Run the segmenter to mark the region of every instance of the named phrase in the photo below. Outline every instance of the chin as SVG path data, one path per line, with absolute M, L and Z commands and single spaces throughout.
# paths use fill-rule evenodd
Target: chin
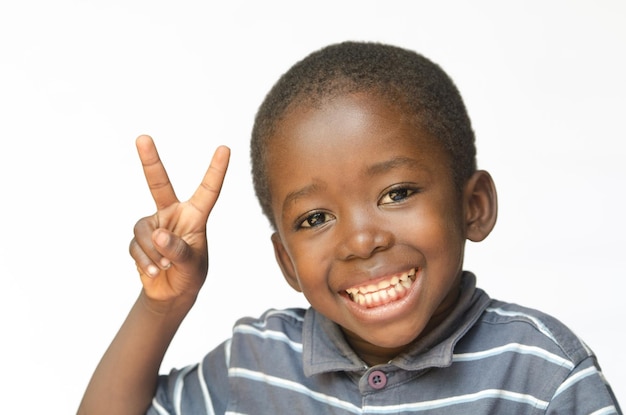
M 391 349 L 402 348 L 414 342 L 421 334 L 423 330 L 408 329 L 410 328 L 395 327 L 397 328 L 384 328 L 376 330 L 370 330 L 363 333 L 362 339 L 366 342 L 378 347 Z

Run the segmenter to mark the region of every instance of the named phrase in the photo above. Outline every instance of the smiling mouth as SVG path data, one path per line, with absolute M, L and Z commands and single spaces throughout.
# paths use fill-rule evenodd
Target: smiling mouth
M 358 287 L 347 288 L 346 292 L 351 300 L 356 303 L 367 308 L 377 307 L 400 299 L 408 294 L 408 290 L 414 282 L 417 269 L 414 268 L 407 272 L 395 275 L 388 279 L 381 281 L 376 284 L 363 285 Z

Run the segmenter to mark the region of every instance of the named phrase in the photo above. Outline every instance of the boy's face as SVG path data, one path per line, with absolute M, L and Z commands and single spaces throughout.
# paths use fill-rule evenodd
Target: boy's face
M 341 326 L 354 349 L 369 363 L 392 357 L 419 336 L 441 321 L 457 299 L 465 240 L 464 210 L 461 197 L 453 182 L 449 157 L 435 140 L 409 120 L 401 110 L 372 95 L 356 94 L 336 97 L 317 107 L 297 106 L 280 122 L 268 149 L 269 178 L 277 229 L 273 239 L 278 261 L 289 283 L 302 292 L 314 308 Z

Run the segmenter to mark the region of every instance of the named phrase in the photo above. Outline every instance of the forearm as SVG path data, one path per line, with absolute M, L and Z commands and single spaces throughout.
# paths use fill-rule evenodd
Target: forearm
M 84 395 L 78 413 L 82 415 L 107 414 L 144 414 L 154 394 L 161 362 L 174 335 L 193 303 L 192 300 L 182 301 L 176 305 L 158 308 L 146 298 L 142 292 L 96 369 Z

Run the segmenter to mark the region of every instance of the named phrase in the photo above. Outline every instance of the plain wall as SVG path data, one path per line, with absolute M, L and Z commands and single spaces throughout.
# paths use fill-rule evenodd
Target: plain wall
M 626 259 L 624 114 L 626 90 L 626 9 L 624 1 L 370 1 L 264 2 L 66 1 L 1 2 L 0 8 L 0 217 L 2 221 L 0 247 L 2 413 L 74 413 L 92 372 L 138 294 L 141 286 L 127 249 L 135 220 L 154 212 L 133 142 L 141 132 L 153 135 L 179 197 L 186 200 L 197 185 L 217 144 L 228 144 L 233 154 L 222 196 L 209 221 L 211 272 L 195 308 L 181 327 L 163 363 L 163 371 L 193 363 L 229 335 L 230 327 L 240 315 L 257 315 L 269 307 L 303 306 L 305 301 L 286 285 L 274 261 L 268 225 L 254 197 L 249 173 L 248 142 L 255 110 L 271 86 L 288 67 L 315 49 L 341 40 L 370 40 L 392 43 L 419 51 L 441 65 L 456 82 L 466 102 L 477 136 L 479 167 L 491 172 L 499 189 L 499 223 L 485 242 L 467 245 L 466 268 L 476 273 L 480 284 L 492 297 L 547 311 L 564 321 L 593 348 L 619 399 L 626 400 L 626 364 L 620 353 L 625 319 Z

